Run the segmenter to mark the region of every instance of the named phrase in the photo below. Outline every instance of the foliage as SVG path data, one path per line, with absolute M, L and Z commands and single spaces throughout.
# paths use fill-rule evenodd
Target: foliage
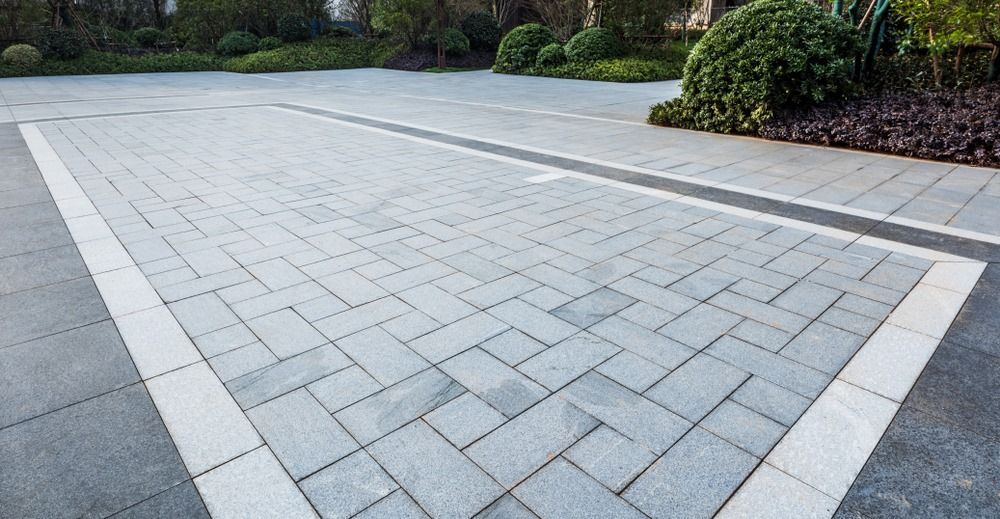
M 342 12 L 347 18 L 356 22 L 360 27 L 361 34 L 365 36 L 372 36 L 372 18 L 375 0 L 341 0 L 339 5 Z
M 1000 85 L 991 84 L 965 90 L 925 91 L 920 93 L 887 93 L 840 102 L 827 102 L 811 108 L 780 112 L 760 130 L 761 135 L 767 138 L 832 146 L 840 146 L 942 161 L 957 162 L 990 167 L 1000 167 L 1000 110 L 996 110 L 996 100 L 1000 95 Z
M 602 60 L 620 56 L 622 52 L 622 46 L 613 33 L 609 29 L 593 27 L 583 30 L 572 37 L 565 46 L 565 54 L 568 61 L 574 63 Z
M 592 21 L 593 9 L 600 3 L 589 0 L 528 0 L 526 2 L 546 26 L 550 27 L 560 41 L 565 41 L 588 25 L 588 21 Z
M 683 62 L 674 62 L 636 57 L 624 57 L 588 62 L 568 63 L 564 65 L 553 67 L 537 67 L 529 72 L 533 75 L 573 79 L 627 83 L 671 80 L 680 78 L 683 71 Z
M 15 44 L 5 49 L 0 55 L 0 59 L 4 64 L 12 67 L 27 68 L 36 66 L 42 62 L 42 55 L 35 47 L 25 44 Z
M 172 22 L 172 29 L 180 40 L 189 48 L 206 50 L 214 49 L 218 41 L 227 33 L 235 30 L 246 31 L 261 35 L 276 35 L 278 19 L 285 14 L 294 13 L 310 18 L 324 19 L 328 17 L 328 0 L 176 0 L 176 9 Z
M 268 51 L 277 49 L 281 47 L 282 43 L 281 39 L 273 36 L 269 36 L 261 39 L 258 44 L 257 51 Z
M 474 11 L 465 16 L 460 25 L 461 30 L 469 40 L 471 48 L 475 50 L 494 50 L 498 47 L 501 36 L 500 26 L 496 18 L 493 14 L 487 11 Z
M 138 56 L 131 56 L 115 53 L 86 50 L 80 57 L 68 60 L 46 60 L 33 67 L 25 68 L 0 65 L 0 77 L 66 75 L 167 72 L 222 70 L 223 59 L 213 55 L 188 52 L 153 54 Z
M 35 46 L 45 58 L 68 59 L 73 59 L 81 56 L 86 48 L 84 40 L 76 31 L 68 29 L 39 28 L 36 34 Z
M 887 92 L 912 93 L 940 88 L 951 89 L 964 89 L 979 86 L 986 82 L 990 53 L 985 50 L 965 52 L 962 57 L 961 67 L 956 67 L 957 56 L 953 54 L 942 56 L 940 62 L 940 77 L 936 80 L 931 62 L 925 54 L 909 53 L 899 55 L 879 56 L 876 69 L 878 73 L 866 79 L 864 83 L 865 92 L 871 94 Z
M 800 104 L 806 105 L 845 95 L 850 90 L 851 57 L 861 51 L 858 32 L 842 20 L 803 0 L 758 0 L 725 16 L 710 29 L 694 48 L 685 65 L 681 97 L 654 108 L 650 116 L 650 122 L 727 133 L 753 133 L 779 109 Z
M 939 83 L 943 72 L 939 63 L 942 55 L 951 50 L 975 44 L 991 45 L 993 49 L 991 64 L 988 74 L 991 80 L 1000 78 L 1000 0 L 894 0 L 893 7 L 913 28 L 909 36 L 919 46 L 926 48 L 932 59 L 935 76 Z
M 470 50 L 470 41 L 459 29 L 449 28 L 442 33 L 442 40 L 445 50 L 448 55 L 459 56 L 467 54 Z
M 544 47 L 552 43 L 558 43 L 554 34 L 549 28 L 539 24 L 533 23 L 519 26 L 510 31 L 500 43 L 495 64 L 493 68 L 494 72 L 509 73 L 514 73 L 520 70 L 533 66 L 537 59 L 538 52 Z
M 542 68 L 553 67 L 565 64 L 568 61 L 563 46 L 557 43 L 552 43 L 542 48 L 539 52 L 536 61 L 536 67 Z
M 416 47 L 424 38 L 428 34 L 435 17 L 434 0 L 376 0 L 372 18 L 372 24 L 376 30 L 387 32 L 402 41 L 410 48 Z
M 348 39 L 319 38 L 306 42 L 288 44 L 278 49 L 258 52 L 228 60 L 223 68 L 228 72 L 253 73 L 342 69 L 381 66 L 380 60 L 384 60 L 382 44 L 365 39 Z
M 254 34 L 244 31 L 232 31 L 223 36 L 217 45 L 217 49 L 220 54 L 226 56 L 238 56 L 251 53 L 257 51 L 259 43 L 259 38 Z
M 335 38 L 348 38 L 356 36 L 355 32 L 349 28 L 342 26 L 334 25 L 330 26 L 326 33 L 327 36 Z
M 303 16 L 295 14 L 287 14 L 278 19 L 277 26 L 277 33 L 280 39 L 284 42 L 291 42 L 304 41 L 310 37 L 310 24 L 308 19 Z
M 158 29 L 151 27 L 144 27 L 134 31 L 132 35 L 133 40 L 139 45 L 143 47 L 154 47 L 159 43 L 166 40 L 166 35 Z
M 666 34 L 666 22 L 687 7 L 691 13 L 701 2 L 686 0 L 603 0 L 601 14 L 602 26 L 607 27 L 621 37 L 627 39 L 634 39 L 652 36 L 661 36 Z

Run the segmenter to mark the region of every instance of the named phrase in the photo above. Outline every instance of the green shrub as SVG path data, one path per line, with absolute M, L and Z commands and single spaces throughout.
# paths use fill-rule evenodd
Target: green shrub
M 576 63 L 608 59 L 620 56 L 622 52 L 622 46 L 615 36 L 609 29 L 595 27 L 583 30 L 572 37 L 565 46 L 566 57 L 569 62 Z
M 447 55 L 460 56 L 467 54 L 470 50 L 470 41 L 460 30 L 453 28 L 448 28 L 443 33 L 442 38 Z
M 309 20 L 302 16 L 293 14 L 289 14 L 281 17 L 277 23 L 277 33 L 281 40 L 285 42 L 292 42 L 303 41 L 309 38 L 311 32 L 310 29 Z
M 557 43 L 552 43 L 542 48 L 539 52 L 536 61 L 536 67 L 552 67 L 565 64 L 567 60 L 563 46 Z
M 7 48 L 0 54 L 0 58 L 4 64 L 14 67 L 27 68 L 36 66 L 42 62 L 42 55 L 35 47 L 25 44 L 16 44 Z
M 347 27 L 336 25 L 329 25 L 324 32 L 329 36 L 335 38 L 346 38 L 355 37 L 356 35 L 354 31 Z
M 523 69 L 534 66 L 539 52 L 542 48 L 552 43 L 557 43 L 556 37 L 550 29 L 542 25 L 534 23 L 529 23 L 515 28 L 506 35 L 500 44 L 493 71 L 504 73 L 515 73 Z
M 278 38 L 273 36 L 269 36 L 261 39 L 258 44 L 258 51 L 266 51 L 278 49 L 282 46 L 282 41 Z
M 217 45 L 217 49 L 219 53 L 225 56 L 238 56 L 251 53 L 257 51 L 259 43 L 259 38 L 255 35 L 251 33 L 243 31 L 232 31 L 223 36 Z
M 223 59 L 211 54 L 186 52 L 155 54 L 136 56 L 115 53 L 86 50 L 80 57 L 68 60 L 46 60 L 32 67 L 17 67 L 6 65 L 0 65 L 0 77 L 70 75 L 132 73 L 204 71 L 222 70 Z
M 650 115 L 650 122 L 716 132 L 755 133 L 779 108 L 795 105 L 807 105 L 846 94 L 851 88 L 850 77 L 853 58 L 862 47 L 856 30 L 844 21 L 803 0 L 758 0 L 725 16 L 711 28 L 693 49 L 685 67 L 680 97 L 654 108 Z
M 658 81 L 677 79 L 681 77 L 683 70 L 683 62 L 670 62 L 657 59 L 648 59 L 636 57 L 624 57 L 597 61 L 570 63 L 553 67 L 537 67 L 529 72 L 534 75 L 572 79 L 626 83 Z
M 153 47 L 166 39 L 165 34 L 158 29 L 151 27 L 144 27 L 134 31 L 132 35 L 133 40 L 140 46 L 145 47 Z
M 468 39 L 470 43 L 470 47 L 475 50 L 484 50 L 489 51 L 497 49 L 500 42 L 501 34 L 500 26 L 494 15 L 488 11 L 475 11 L 470 13 L 461 21 L 460 26 L 462 32 Z
M 386 59 L 381 55 L 381 44 L 363 39 L 320 39 L 285 45 L 278 49 L 259 52 L 231 59 L 225 62 L 224 69 L 229 72 L 252 73 L 280 72 L 310 70 L 327 70 L 381 66 L 380 60 Z
M 81 56 L 86 48 L 84 40 L 76 31 L 67 29 L 61 29 L 41 28 L 36 34 L 36 47 L 45 58 L 68 59 L 73 59 Z

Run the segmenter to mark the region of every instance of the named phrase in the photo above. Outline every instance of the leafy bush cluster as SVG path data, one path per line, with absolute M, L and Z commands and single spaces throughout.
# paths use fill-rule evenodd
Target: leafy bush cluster
M 583 30 L 572 37 L 566 44 L 564 49 L 567 60 L 572 63 L 578 63 L 608 59 L 620 56 L 623 52 L 622 45 L 611 31 L 607 29 L 594 27 Z
M 76 31 L 69 29 L 62 29 L 40 28 L 36 35 L 35 45 L 44 58 L 67 59 L 73 59 L 81 56 L 86 48 L 86 45 L 83 39 Z
M 258 44 L 257 51 L 268 51 L 277 49 L 282 46 L 282 41 L 278 38 L 273 36 L 269 36 L 261 39 Z
M 280 39 L 285 42 L 293 42 L 304 41 L 310 37 L 311 31 L 308 19 L 301 15 L 289 14 L 279 18 L 277 25 L 277 33 Z
M 496 60 L 493 71 L 503 73 L 517 73 L 536 64 L 538 54 L 542 48 L 557 42 L 555 35 L 549 28 L 537 23 L 529 23 L 514 28 L 502 40 L 498 49 Z
M 649 122 L 695 129 L 728 133 L 754 133 L 770 118 L 774 111 L 790 106 L 815 103 L 845 95 L 849 91 L 853 56 L 861 50 L 859 35 L 855 29 L 842 20 L 803 0 L 758 0 L 725 16 L 709 30 L 694 48 L 685 65 L 681 97 L 653 108 Z
M 461 31 L 468 39 L 470 44 L 470 48 L 474 50 L 495 50 L 498 46 L 500 42 L 501 34 L 499 23 L 492 13 L 485 11 L 473 11 L 466 16 L 461 22 L 460 27 Z
M 219 42 L 217 46 L 217 51 L 224 56 L 239 56 L 258 51 L 259 42 L 259 38 L 252 33 L 244 31 L 234 31 L 226 34 Z
M 627 83 L 658 81 L 676 79 L 681 76 L 684 62 L 674 62 L 636 57 L 624 57 L 581 63 L 570 63 L 552 67 L 538 67 L 532 70 L 532 75 L 562 78 Z
M 27 68 L 36 66 L 42 62 L 42 55 L 35 47 L 25 44 L 15 44 L 5 49 L 0 56 L 0 60 L 6 65 L 19 68 Z
M 153 27 L 145 27 L 136 30 L 131 34 L 132 38 L 139 46 L 148 48 L 153 47 L 167 39 L 163 31 Z
M 67 60 L 47 59 L 31 67 L 20 67 L 0 64 L 0 77 L 100 74 L 201 71 L 222 70 L 224 60 L 212 54 L 186 52 L 155 54 L 136 56 L 87 50 L 79 57 Z
M 470 50 L 470 40 L 459 29 L 453 28 L 448 28 L 442 33 L 442 38 L 445 50 L 447 54 L 455 56 L 461 56 L 467 54 Z
M 539 52 L 536 59 L 536 67 L 542 68 L 549 67 L 553 67 L 565 64 L 567 60 L 566 54 L 563 47 L 557 43 L 552 43 L 542 48 Z
M 279 72 L 292 71 L 342 69 L 381 66 L 385 50 L 382 45 L 359 39 L 342 39 L 324 38 L 305 42 L 289 44 L 273 50 L 262 51 L 234 58 L 225 62 L 223 69 L 230 72 L 249 73 Z
M 919 158 L 958 162 L 990 167 L 1000 167 L 1000 113 L 996 101 L 1000 96 L 1000 84 L 995 83 L 965 90 L 926 91 L 919 93 L 890 92 L 780 112 L 760 129 L 760 135 L 766 138 L 821 145 L 847 147 Z

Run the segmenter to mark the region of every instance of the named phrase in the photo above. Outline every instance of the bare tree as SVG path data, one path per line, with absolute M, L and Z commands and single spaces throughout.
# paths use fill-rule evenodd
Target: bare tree
M 497 19 L 501 27 L 507 27 L 507 25 L 517 14 L 521 4 L 521 0 L 492 0 L 492 6 L 493 14 Z
M 538 15 L 545 25 L 549 26 L 561 41 L 566 41 L 574 34 L 587 25 L 593 13 L 594 3 L 588 0 L 531 0 L 531 7 Z
M 341 0 L 339 8 L 344 15 L 358 24 L 363 35 L 367 36 L 371 36 L 372 32 L 372 17 L 374 0 Z

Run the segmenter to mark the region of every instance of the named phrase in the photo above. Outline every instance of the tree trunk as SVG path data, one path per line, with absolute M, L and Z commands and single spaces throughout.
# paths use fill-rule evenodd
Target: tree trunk
M 834 0 L 832 4 L 831 10 L 831 14 L 832 14 L 836 17 L 842 16 L 843 10 L 843 0 Z
M 1000 42 L 994 42 L 993 44 L 987 78 L 987 81 L 991 82 L 1000 80 Z

